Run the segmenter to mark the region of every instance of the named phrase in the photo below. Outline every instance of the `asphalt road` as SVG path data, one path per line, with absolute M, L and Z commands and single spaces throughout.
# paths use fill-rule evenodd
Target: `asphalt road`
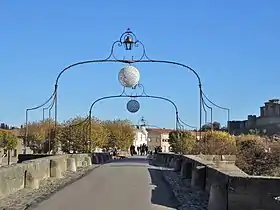
M 155 167 L 149 166 L 148 161 L 143 157 L 134 157 L 120 160 L 103 165 L 86 176 L 61 190 L 48 199 L 39 204 L 35 209 L 38 210 L 128 210 L 171 209 L 176 209 L 177 203 L 168 186 L 163 180 L 162 171 Z

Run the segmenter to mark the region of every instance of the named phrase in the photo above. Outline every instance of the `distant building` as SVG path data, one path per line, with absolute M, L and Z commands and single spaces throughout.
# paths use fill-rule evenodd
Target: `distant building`
M 154 150 L 155 147 L 160 146 L 162 147 L 162 152 L 170 152 L 171 150 L 171 148 L 169 142 L 169 133 L 175 130 L 173 129 L 168 129 L 162 128 L 164 129 L 156 128 L 149 128 L 147 129 L 148 133 L 148 144 L 149 150 Z M 197 141 L 198 140 L 200 139 L 200 132 L 198 131 L 187 131 L 190 132 L 196 137 Z M 206 132 L 201 132 L 202 137 L 205 133 Z
M 259 132 L 266 133 L 269 135 L 280 133 L 280 100 L 278 99 L 272 99 L 267 102 L 264 103 L 264 106 L 260 107 L 260 116 L 252 115 L 248 115 L 247 120 L 239 121 L 229 121 L 228 124 L 229 132 L 232 134 L 238 134 L 245 133 L 251 130 L 255 130 Z
M 149 150 L 154 150 L 156 147 L 161 146 L 162 148 L 162 152 L 169 152 L 170 150 L 170 145 L 168 141 L 169 139 L 169 133 L 174 130 L 172 129 L 165 129 L 153 128 L 149 128 L 147 129 L 148 133 L 148 144 Z
M 140 125 L 136 125 L 135 128 L 135 135 L 134 142 L 133 144 L 136 148 L 144 143 L 144 144 L 148 145 L 148 133 L 145 127 L 146 126 Z

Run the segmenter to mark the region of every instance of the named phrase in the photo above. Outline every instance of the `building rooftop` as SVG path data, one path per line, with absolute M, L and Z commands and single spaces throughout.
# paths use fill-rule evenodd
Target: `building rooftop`
M 149 132 L 153 132 L 162 134 L 167 133 L 169 133 L 175 130 L 176 129 L 168 129 L 162 128 L 164 129 L 156 128 L 147 128 L 146 130 Z
M 149 132 L 154 132 L 160 134 L 168 134 L 176 129 L 171 129 L 161 128 L 163 129 L 157 128 L 147 128 L 146 130 Z M 194 135 L 197 135 L 201 132 L 197 131 L 187 131 L 190 132 Z M 201 133 L 203 136 L 205 132 L 202 131 Z
M 280 102 L 280 100 L 278 99 L 271 99 L 266 102 L 264 103 L 267 104 L 272 104 L 270 103 L 279 104 Z

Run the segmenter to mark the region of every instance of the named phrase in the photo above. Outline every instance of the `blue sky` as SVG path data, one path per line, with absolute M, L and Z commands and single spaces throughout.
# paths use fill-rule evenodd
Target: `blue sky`
M 231 120 L 245 119 L 248 114 L 259 114 L 259 108 L 267 99 L 279 97 L 280 81 L 279 61 L 280 35 L 280 2 L 276 0 L 262 1 L 245 0 L 226 1 L 222 0 L 204 1 L 169 1 L 149 0 L 135 1 L 114 0 L 92 1 L 55 0 L 43 1 L 28 0 L 30 1 L 0 1 L 0 71 L 2 88 L 0 108 L 0 121 L 13 125 L 21 125 L 24 121 L 25 109 L 39 105 L 47 99 L 53 90 L 56 76 L 65 66 L 79 61 L 91 59 L 103 59 L 107 57 L 112 43 L 129 27 L 145 45 L 148 56 L 152 59 L 172 60 L 184 63 L 195 69 L 202 78 L 203 88 L 207 96 L 217 104 L 231 109 Z M 90 104 L 99 97 L 118 94 L 122 89 L 117 79 L 118 71 L 125 65 L 121 64 L 93 64 L 74 68 L 64 74 L 59 83 L 58 117 L 60 121 L 76 115 L 86 115 Z M 181 119 L 192 125 L 198 125 L 198 92 L 197 81 L 192 73 L 178 67 L 159 64 L 136 64 L 141 73 L 141 82 L 145 87 L 147 94 L 167 97 L 177 104 Z M 140 100 L 141 108 L 137 114 L 131 114 L 125 109 L 128 99 L 114 99 L 101 102 L 94 107 L 93 114 L 102 119 L 127 118 L 136 123 L 142 115 L 151 124 L 163 127 L 174 127 L 174 108 L 168 103 L 158 100 L 146 99 Z M 215 120 L 226 123 L 226 112 L 215 108 L 212 113 Z M 42 120 L 42 109 L 30 113 L 30 120 Z

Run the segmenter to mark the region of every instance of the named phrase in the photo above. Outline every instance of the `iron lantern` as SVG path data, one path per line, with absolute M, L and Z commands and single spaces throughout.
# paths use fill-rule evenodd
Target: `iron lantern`
M 123 41 L 125 49 L 127 50 L 131 50 L 132 49 L 132 45 L 134 44 L 132 37 L 129 35 L 127 35 L 124 41 Z

